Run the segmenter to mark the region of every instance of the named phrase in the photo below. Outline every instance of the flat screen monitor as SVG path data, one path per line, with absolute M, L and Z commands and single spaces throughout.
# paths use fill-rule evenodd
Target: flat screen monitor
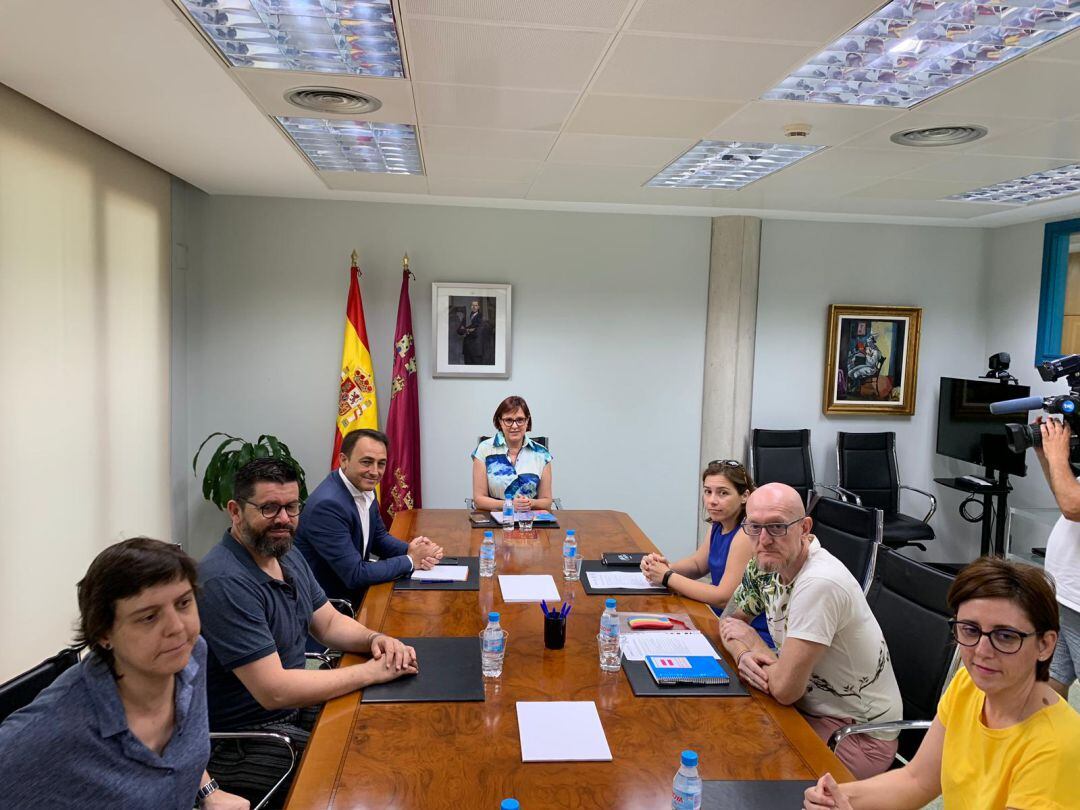
M 1030 387 L 1018 385 L 1005 385 L 998 381 L 984 380 L 968 380 L 942 377 L 940 383 L 938 426 L 936 450 L 938 454 L 1006 472 L 1010 475 L 1021 476 L 1026 474 L 1025 454 L 1012 453 L 1006 446 L 1005 423 L 1028 423 L 1028 413 L 993 415 L 989 409 L 990 403 L 1030 396 Z

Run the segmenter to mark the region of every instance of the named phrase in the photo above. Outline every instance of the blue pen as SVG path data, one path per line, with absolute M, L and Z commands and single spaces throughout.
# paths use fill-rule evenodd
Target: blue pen
M 546 617 L 549 613 L 548 607 L 546 603 L 546 600 L 541 600 L 541 607 Z
M 572 609 L 572 605 L 566 605 L 565 607 L 565 611 L 563 614 L 563 618 L 567 618 L 569 614 Z

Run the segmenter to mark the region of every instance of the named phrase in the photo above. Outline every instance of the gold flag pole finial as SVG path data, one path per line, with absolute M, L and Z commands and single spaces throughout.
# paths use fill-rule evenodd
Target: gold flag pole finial
M 358 263 L 358 252 L 354 249 L 351 254 L 351 270 L 357 270 L 358 275 L 362 275 L 359 270 Z
M 407 252 L 403 255 L 403 270 L 408 274 L 411 279 L 415 280 L 416 276 L 409 268 L 409 260 Z

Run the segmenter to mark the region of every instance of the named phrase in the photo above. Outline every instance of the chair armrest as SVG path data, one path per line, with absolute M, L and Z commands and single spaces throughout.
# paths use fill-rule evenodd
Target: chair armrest
M 840 742 L 849 735 L 885 731 L 898 731 L 916 729 L 929 729 L 933 721 L 925 720 L 899 720 L 887 722 L 859 724 L 850 725 L 839 728 L 831 735 L 827 743 L 830 749 L 834 751 Z
M 560 498 L 553 498 L 551 508 L 552 511 L 557 510 L 563 508 L 562 503 Z
M 342 598 L 328 598 L 328 602 L 336 609 L 343 614 L 351 617 L 355 617 L 355 612 L 350 601 Z
M 327 668 L 331 668 L 334 664 L 342 655 L 341 651 L 329 650 L 322 653 L 314 652 L 305 652 L 305 660 L 318 660 Z
M 467 510 L 472 511 L 476 511 L 477 507 L 474 499 L 470 498 L 465 498 L 464 500 Z
M 935 496 L 928 492 L 909 486 L 900 484 L 898 488 L 905 490 L 909 490 L 924 496 L 930 500 L 930 508 L 926 515 L 922 518 L 922 522 L 928 523 L 937 509 L 937 501 Z
M 211 741 L 226 740 L 257 740 L 286 747 L 290 757 L 289 765 L 280 778 L 258 804 L 252 806 L 252 810 L 262 810 L 274 794 L 286 781 L 295 768 L 297 757 L 295 747 L 290 737 L 278 732 L 252 731 L 240 731 L 236 732 L 211 732 L 209 736 Z
M 821 483 L 815 483 L 814 487 L 828 490 L 839 496 L 841 500 L 845 502 L 852 501 L 858 506 L 862 506 L 861 499 L 858 495 L 837 485 L 828 485 Z

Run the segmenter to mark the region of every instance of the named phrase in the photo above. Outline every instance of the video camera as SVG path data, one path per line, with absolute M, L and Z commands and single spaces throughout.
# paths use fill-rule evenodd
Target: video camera
M 997 402 L 990 404 L 990 411 L 995 414 L 1015 413 L 1041 409 L 1050 414 L 1060 414 L 1072 430 L 1070 445 L 1072 450 L 1070 460 L 1074 467 L 1080 465 L 1080 460 L 1077 456 L 1077 448 L 1080 443 L 1080 355 L 1072 354 L 1036 365 L 1036 369 L 1043 381 L 1052 382 L 1066 376 L 1070 389 L 1069 393 L 1045 398 L 1034 396 Z M 1038 422 L 1029 425 L 1005 424 L 1008 447 L 1015 453 L 1024 453 L 1029 447 L 1041 447 L 1042 433 Z

